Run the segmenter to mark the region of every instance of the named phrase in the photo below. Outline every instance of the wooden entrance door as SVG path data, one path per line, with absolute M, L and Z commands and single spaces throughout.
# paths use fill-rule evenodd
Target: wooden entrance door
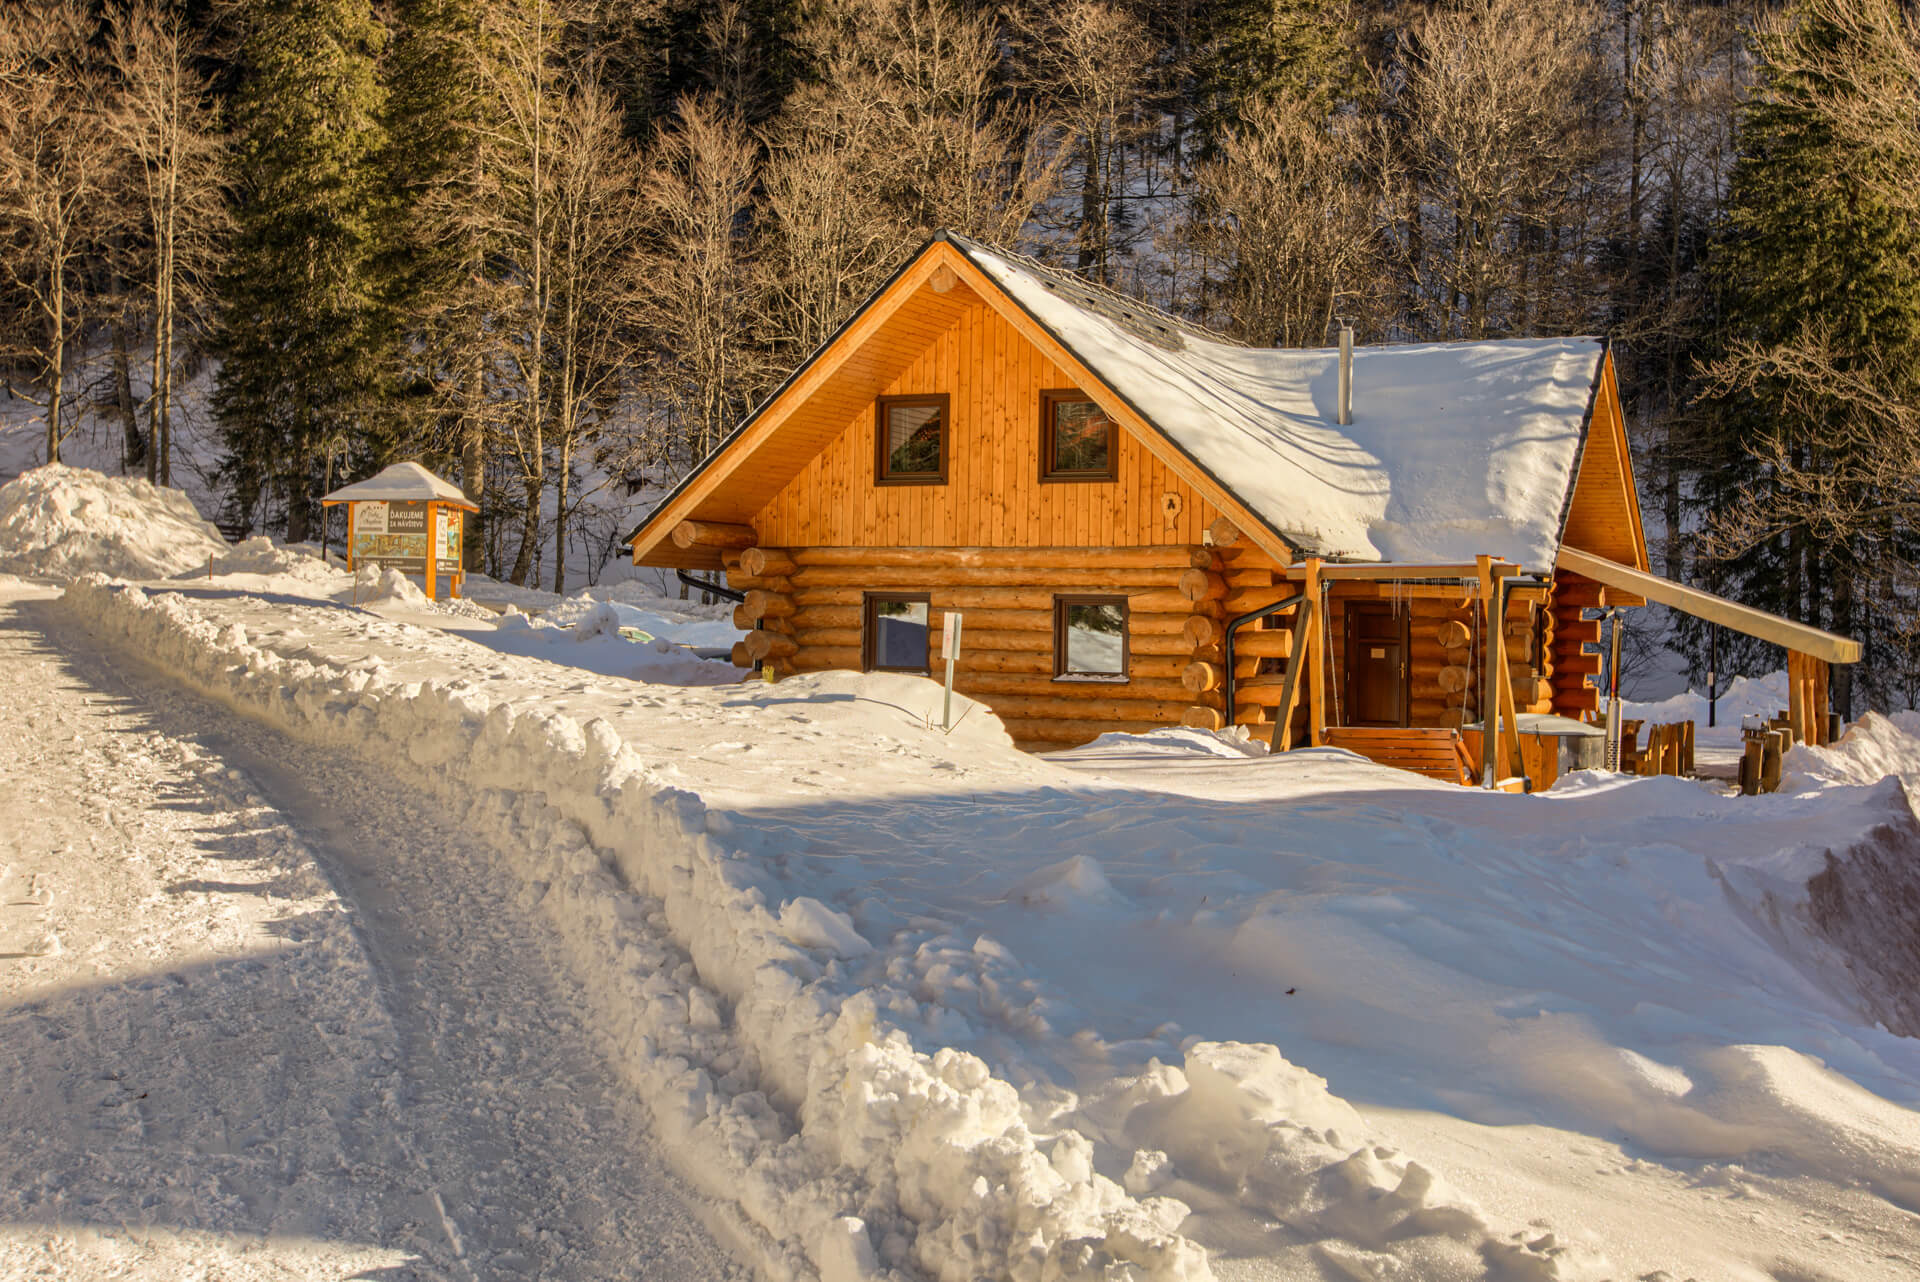
M 1391 603 L 1349 602 L 1345 611 L 1345 724 L 1356 726 L 1404 726 L 1408 724 L 1408 613 L 1397 610 Z

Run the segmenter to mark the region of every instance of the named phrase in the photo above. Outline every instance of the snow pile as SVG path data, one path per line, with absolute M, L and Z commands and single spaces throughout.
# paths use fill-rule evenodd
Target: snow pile
M 307 737 L 349 748 L 435 791 L 520 858 L 525 901 L 542 907 L 570 945 L 574 969 L 615 1044 L 613 1058 L 652 1109 L 662 1136 L 711 1194 L 738 1203 L 764 1234 L 762 1263 L 774 1277 L 821 1276 L 847 1282 L 915 1269 L 943 1282 L 1004 1275 L 1025 1282 L 1200 1282 L 1213 1276 L 1202 1250 L 1173 1231 L 1186 1209 L 1167 1199 L 1138 1200 L 1091 1168 L 1088 1142 L 1069 1133 L 1050 1143 L 1026 1120 L 1019 1093 L 971 1053 L 919 1051 L 843 968 L 856 947 L 851 925 L 815 908 L 768 901 L 754 861 L 722 845 L 726 826 L 693 795 L 660 782 L 603 720 L 587 723 L 493 698 L 467 684 L 395 684 L 379 672 L 287 658 L 249 644 L 245 628 L 202 620 L 185 600 L 89 577 L 70 588 L 66 601 L 86 621 L 214 696 Z M 649 944 L 648 924 L 685 946 L 691 965 Z
M 542 618 L 558 627 L 571 627 L 582 640 L 594 631 L 616 632 L 621 628 L 636 629 L 651 638 L 671 640 L 684 647 L 725 652 L 744 635 L 728 618 L 704 618 L 680 608 L 691 604 L 644 596 L 645 606 L 630 603 L 635 594 L 630 591 L 597 596 L 592 591 L 562 600 L 543 613 Z
M 254 536 L 221 551 L 213 558 L 215 576 L 244 575 L 275 578 L 329 591 L 337 590 L 343 581 L 344 570 L 321 560 L 316 545 L 287 546 L 264 536 Z M 189 570 L 182 577 L 189 577 L 194 572 Z
M 655 683 L 689 686 L 730 684 L 752 675 L 726 661 L 704 659 L 672 636 L 656 634 L 648 625 L 679 632 L 674 622 L 656 614 L 620 604 L 581 596 L 566 599 L 542 616 L 529 616 L 513 606 L 495 620 L 492 633 L 469 631 L 464 634 L 483 645 L 501 652 L 538 658 L 607 675 Z M 739 634 L 726 623 L 726 635 L 736 639 Z M 717 626 L 697 623 L 692 630 Z
M 1235 726 L 1218 731 L 1185 727 L 1165 727 L 1138 733 L 1109 733 L 1097 737 L 1081 750 L 1158 753 L 1177 756 L 1192 753 L 1230 758 L 1266 756 L 1271 750 L 1266 740 L 1256 738 L 1248 726 Z
M 138 579 L 165 578 L 199 567 L 229 550 L 217 528 L 202 518 L 184 492 L 157 488 L 143 479 L 106 476 L 94 471 L 55 464 L 32 469 L 0 487 L 0 566 L 25 574 L 67 578 L 92 571 Z

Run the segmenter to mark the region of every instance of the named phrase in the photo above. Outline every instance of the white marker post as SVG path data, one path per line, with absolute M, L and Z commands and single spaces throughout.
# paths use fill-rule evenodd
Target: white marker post
M 962 631 L 962 618 L 960 613 L 948 610 L 943 617 L 942 649 L 945 663 L 943 714 L 943 731 L 950 731 L 952 726 L 951 707 L 954 679 L 955 663 L 960 646 Z

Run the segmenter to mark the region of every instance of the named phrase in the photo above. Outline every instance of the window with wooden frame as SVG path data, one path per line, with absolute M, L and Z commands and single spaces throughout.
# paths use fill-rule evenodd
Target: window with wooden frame
M 1063 595 L 1054 597 L 1054 647 L 1056 680 L 1085 680 L 1126 681 L 1129 672 L 1128 605 L 1125 596 Z
M 928 594 L 888 593 L 866 593 L 864 597 L 863 652 L 862 669 L 870 671 L 903 671 L 925 674 L 930 672 L 930 598 Z
M 882 396 L 876 402 L 876 484 L 943 484 L 947 480 L 950 429 L 950 397 L 945 394 Z
M 1042 391 L 1040 395 L 1041 480 L 1045 481 L 1112 481 L 1117 479 L 1118 434 L 1116 425 L 1100 406 L 1076 389 Z

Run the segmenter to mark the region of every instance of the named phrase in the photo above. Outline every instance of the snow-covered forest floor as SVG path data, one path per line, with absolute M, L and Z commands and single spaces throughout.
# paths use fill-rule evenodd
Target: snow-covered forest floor
M 1781 794 L 1745 800 L 1693 781 L 1575 776 L 1535 798 L 1443 787 L 1328 750 L 1269 757 L 1228 737 L 1168 731 L 1041 758 L 1018 753 L 983 706 L 942 734 L 932 682 L 837 672 L 742 684 L 670 642 L 716 622 L 646 606 L 663 646 L 624 640 L 598 604 L 573 603 L 568 627 L 495 619 L 258 548 L 238 573 L 7 588 L 8 687 L 0 698 L 7 813 L 37 816 L 7 833 L 4 1046 L 32 1093 L 9 1101 L 4 1262 L 103 1258 L 156 1278 L 178 1264 L 310 1275 L 711 1277 L 724 1270 L 697 1221 L 763 1277 L 843 1279 L 1898 1279 L 1920 1270 L 1920 918 L 1920 831 L 1907 792 L 1920 777 L 1920 719 L 1868 717 L 1832 750 L 1796 750 Z M 124 552 L 99 501 L 93 551 Z M 0 555 L 21 559 L 25 526 L 0 524 Z

